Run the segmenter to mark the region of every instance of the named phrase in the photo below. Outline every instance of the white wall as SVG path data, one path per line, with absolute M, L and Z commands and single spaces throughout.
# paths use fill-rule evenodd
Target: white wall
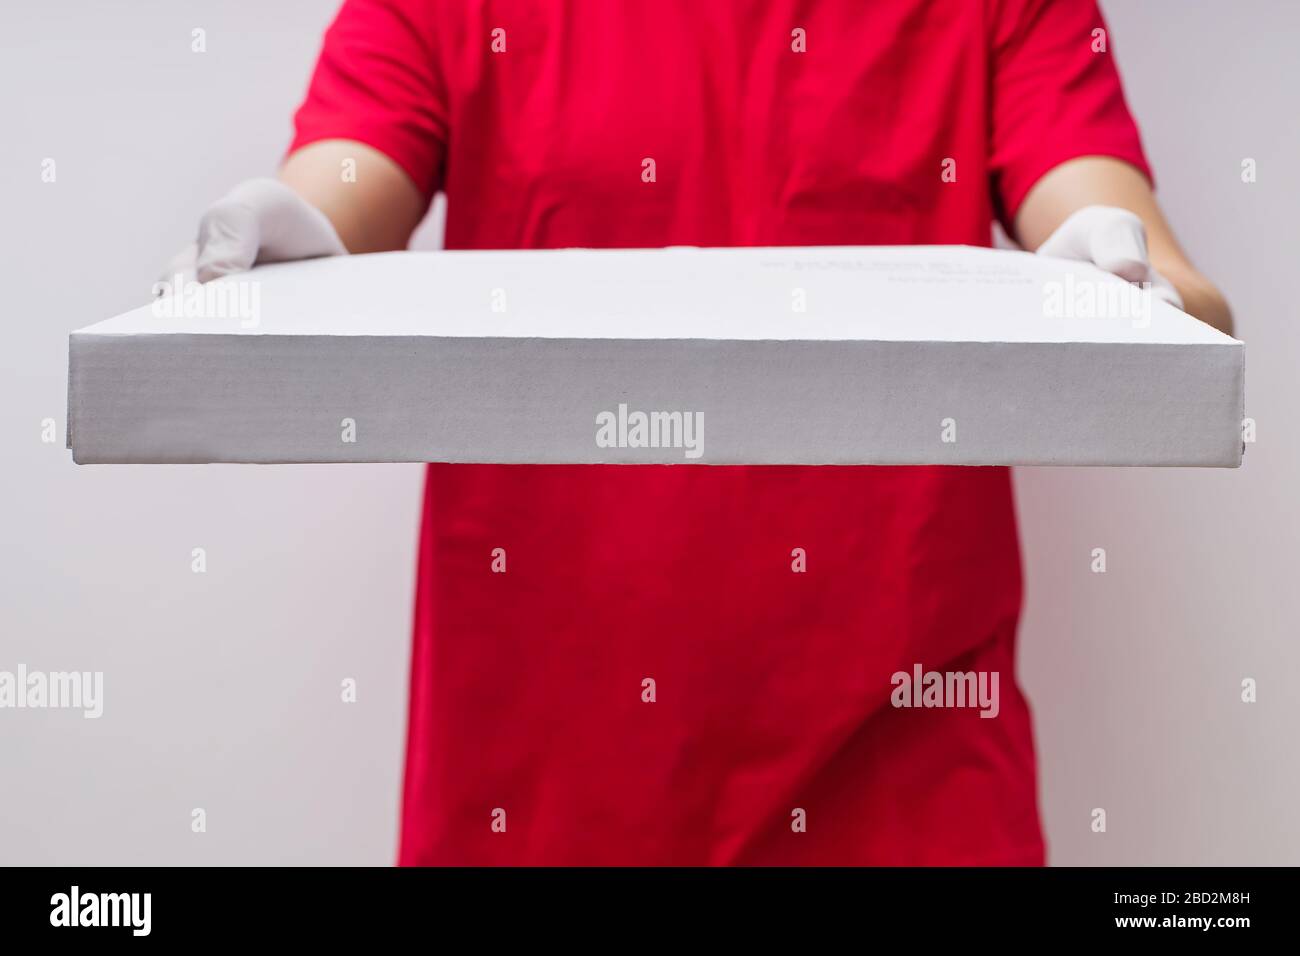
M 1300 241 L 1300 185 L 1294 171 L 1300 148 L 1300 65 L 1294 47 L 1300 32 L 1300 5 L 1283 1 L 1110 0 L 1105 6 L 1131 105 L 1142 127 L 1164 206 L 1189 255 L 1223 287 L 1237 315 L 1237 335 L 1246 341 L 1247 414 L 1257 420 L 1258 434 L 1240 471 L 1018 470 L 1017 482 L 1028 587 L 1021 669 L 1035 708 L 1043 801 L 1053 861 L 1064 864 L 1300 864 L 1300 829 L 1293 811 L 1300 799 L 1300 701 L 1294 691 L 1300 667 L 1300 590 L 1295 583 L 1300 547 L 1300 461 L 1295 414 L 1300 405 L 1300 307 L 1292 290 Z M 1091 574 L 1088 555 L 1095 546 L 1108 549 L 1108 573 Z M 1090 833 L 1091 808 L 1108 809 L 1108 833 Z M 1241 703 L 1241 680 L 1258 680 L 1259 703 Z M 1258 182 L 1241 182 L 1241 162 L 1256 159 Z
M 41 419 L 65 420 L 66 332 L 145 301 L 156 270 L 191 232 L 204 205 L 235 181 L 273 168 L 334 0 L 279 5 L 148 0 L 113 11 L 98 3 L 5 4 L 0 19 L 7 52 L 0 59 L 0 259 L 6 303 L 0 380 L 5 546 L 0 562 L 0 669 L 104 670 L 106 715 L 96 722 L 69 711 L 0 711 L 0 863 L 388 863 L 394 858 L 420 469 L 414 466 L 74 467 L 63 445 L 40 442 Z M 1289 40 L 1300 34 L 1300 7 L 1278 0 L 1207 3 L 1149 0 L 1107 4 L 1121 65 L 1174 223 L 1195 258 L 1227 289 L 1248 345 L 1249 408 L 1261 435 L 1240 472 L 1024 470 L 1017 473 L 1029 594 L 1022 640 L 1023 673 L 1035 705 L 1044 805 L 1054 863 L 1299 863 L 1300 758 L 1293 741 L 1300 706 L 1291 693 L 1300 664 L 1298 589 L 1292 585 L 1300 523 L 1292 503 L 1300 472 L 1292 415 L 1297 405 L 1297 307 L 1287 288 L 1293 279 L 1300 191 L 1290 165 L 1300 153 L 1300 75 Z M 1241 678 L 1259 680 L 1260 703 L 1239 702 Z M 359 680 L 359 703 L 339 703 L 342 678 Z M 1091 548 L 1108 549 L 1109 573 L 1089 572 Z M 1108 809 L 1109 833 L 1089 832 L 1091 808 Z M 208 574 L 190 573 L 191 548 L 207 549 Z M 1240 183 L 1241 158 L 1258 160 L 1259 182 Z M 207 29 L 208 53 L 189 52 L 191 28 Z M 208 811 L 208 833 L 190 833 L 192 807 Z M 44 158 L 56 159 L 57 183 L 39 182 Z

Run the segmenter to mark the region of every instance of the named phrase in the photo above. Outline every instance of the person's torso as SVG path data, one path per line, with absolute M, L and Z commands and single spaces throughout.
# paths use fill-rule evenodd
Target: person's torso
M 605 3 L 537 3 L 532 0 L 457 0 L 438 15 L 446 24 L 433 41 L 447 95 L 448 138 L 443 183 L 449 199 L 446 238 L 448 248 L 638 247 L 672 245 L 988 244 L 992 214 L 987 177 L 987 62 L 983 2 L 976 0 L 625 0 Z
M 992 214 L 987 168 L 983 3 L 970 0 L 820 0 L 633 0 L 580 4 L 484 0 L 447 4 L 437 57 L 447 92 L 446 245 L 450 248 L 644 247 L 670 245 L 989 244 Z M 1019 576 L 1009 479 L 1001 469 L 922 468 L 602 467 L 529 468 L 432 466 L 433 535 L 447 554 L 473 554 L 502 538 L 527 548 L 567 541 L 553 589 L 540 589 L 527 615 L 567 614 L 575 574 L 592 589 L 585 614 L 593 622 L 628 614 L 628 582 L 641 581 L 649 606 L 683 602 L 731 624 L 740 641 L 772 620 L 814 629 L 834 620 L 891 659 L 931 651 L 949 658 L 984 640 L 1019 607 Z M 785 566 L 794 548 L 818 541 L 818 574 L 794 604 L 764 586 L 751 592 L 747 565 Z M 712 555 L 731 555 L 737 565 L 710 585 L 698 562 Z M 463 601 L 468 593 L 456 583 L 444 601 Z
M 1038 847 L 1027 714 L 1010 678 L 999 721 L 962 711 L 913 721 L 890 709 L 891 675 L 916 666 L 1008 670 L 1021 586 L 1008 471 L 998 468 L 431 465 L 416 617 L 403 853 L 404 862 L 649 862 L 1002 860 L 1010 846 L 1032 860 Z M 987 84 L 982 2 L 975 0 L 612 0 L 582 4 L 454 0 L 435 51 L 447 93 L 446 244 L 449 248 L 649 247 L 666 245 L 989 244 L 992 214 L 987 177 Z M 789 801 L 836 824 L 789 844 Z M 489 807 L 509 807 L 514 843 L 479 825 Z

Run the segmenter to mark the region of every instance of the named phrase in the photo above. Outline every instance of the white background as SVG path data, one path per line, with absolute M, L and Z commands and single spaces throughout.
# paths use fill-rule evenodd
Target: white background
M 41 419 L 65 420 L 66 332 L 143 303 L 160 267 L 191 234 L 204 206 L 238 180 L 274 169 L 334 1 L 101 3 L 6 3 L 0 13 L 0 268 L 3 278 L 0 408 L 4 485 L 0 563 L 0 669 L 105 671 L 105 716 L 96 722 L 69 711 L 0 710 L 0 863 L 391 863 L 395 857 L 420 469 L 416 466 L 74 467 L 63 445 L 40 442 Z M 1131 104 L 1142 126 L 1164 205 L 1191 255 L 1227 291 L 1247 346 L 1248 410 L 1260 433 L 1240 471 L 1018 470 L 1017 481 L 1028 588 L 1020 661 L 1034 709 L 1051 861 L 1060 864 L 1300 864 L 1300 750 L 1297 746 L 1300 591 L 1296 582 L 1300 449 L 1295 441 L 1300 333 L 1295 298 L 1300 146 L 1300 6 L 1285 0 L 1113 0 L 1105 5 Z M 342 678 L 358 680 L 358 704 L 339 702 Z M 190 53 L 190 29 L 207 29 L 208 53 Z M 1089 572 L 1092 548 L 1107 548 L 1109 572 Z M 191 548 L 207 549 L 208 573 L 190 573 Z M 1240 702 L 1243 677 L 1259 681 L 1259 703 Z M 1107 809 L 1108 833 L 1090 832 L 1091 808 Z M 207 810 L 208 833 L 191 833 L 191 808 Z M 1240 182 L 1244 157 L 1258 161 L 1258 183 Z M 41 161 L 57 160 L 57 183 L 41 183 Z M 436 224 L 423 230 L 419 246 L 436 241 Z

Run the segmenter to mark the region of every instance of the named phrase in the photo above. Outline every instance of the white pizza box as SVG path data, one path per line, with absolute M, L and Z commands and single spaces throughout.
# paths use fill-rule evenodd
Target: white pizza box
M 1238 466 L 1243 453 L 1243 345 L 1129 284 L 1087 265 L 1015 252 L 956 246 L 605 250 L 401 252 L 270 265 L 168 296 L 70 335 L 68 443 L 78 463 L 325 462 L 1092 465 Z

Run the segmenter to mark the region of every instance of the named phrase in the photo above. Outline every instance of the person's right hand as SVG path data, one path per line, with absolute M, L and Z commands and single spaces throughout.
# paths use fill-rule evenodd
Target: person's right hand
M 348 251 L 327 217 L 286 185 L 274 179 L 263 178 L 244 181 L 207 209 L 200 222 L 197 239 L 172 259 L 161 281 L 169 286 L 180 276 L 182 282 L 205 282 L 224 275 L 248 270 L 258 263 L 277 262 L 344 254 Z

